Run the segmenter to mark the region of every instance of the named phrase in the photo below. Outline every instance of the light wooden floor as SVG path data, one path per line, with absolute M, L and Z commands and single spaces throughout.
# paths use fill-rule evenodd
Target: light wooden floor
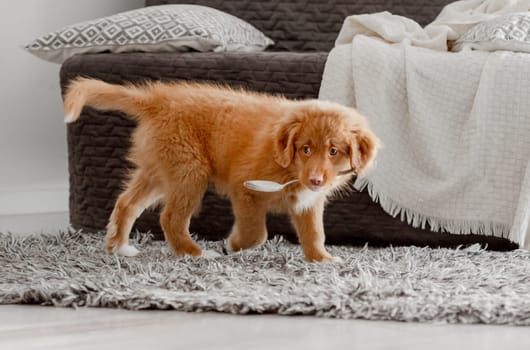
M 294 349 L 323 349 L 406 349 L 410 350 L 487 349 L 503 350 L 508 349 L 530 349 L 530 329 L 521 327 L 462 325 L 442 325 L 322 319 L 311 317 L 296 317 L 265 315 L 242 316 L 213 313 L 200 314 L 169 311 L 131 311 L 107 309 L 72 309 L 32 306 L 0 306 L 0 348 L 5 350 L 26 349 L 157 349 L 203 349 L 234 350 L 261 349 L 265 350 Z
M 490 349 L 500 350 L 513 349 L 530 349 L 530 327 L 489 326 L 479 325 L 450 325 L 323 319 L 312 317 L 296 317 L 264 315 L 241 316 L 216 313 L 195 314 L 170 311 L 130 311 L 110 309 L 70 309 L 34 306 L 0 305 L 0 350 L 33 349 L 154 349 L 204 349 L 233 350 L 262 349 L 272 350 L 287 349 L 291 350 L 332 349 L 405 349 L 409 350 Z M 51 229 L 65 229 L 67 224 L 65 215 L 46 216 L 41 215 L 32 217 L 0 217 L 0 227 L 19 234 L 38 231 L 47 225 L 47 232 Z

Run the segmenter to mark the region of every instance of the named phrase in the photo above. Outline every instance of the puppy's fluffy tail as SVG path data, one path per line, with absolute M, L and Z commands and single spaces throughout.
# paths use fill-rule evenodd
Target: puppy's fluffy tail
M 131 85 L 126 86 L 110 84 L 96 79 L 78 78 L 70 83 L 64 96 L 64 103 L 65 123 L 71 123 L 77 120 L 84 106 L 89 106 L 97 109 L 106 110 L 116 110 L 124 112 L 129 115 L 140 119 L 142 115 L 142 111 L 148 100 L 148 93 L 145 88 Z

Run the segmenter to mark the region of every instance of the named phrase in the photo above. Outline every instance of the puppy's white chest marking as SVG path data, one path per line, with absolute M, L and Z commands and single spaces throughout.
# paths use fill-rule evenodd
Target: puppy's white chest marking
M 304 189 L 296 194 L 296 202 L 294 208 L 295 213 L 299 214 L 300 213 L 313 207 L 317 201 L 322 195 L 322 193 L 315 192 L 308 189 Z

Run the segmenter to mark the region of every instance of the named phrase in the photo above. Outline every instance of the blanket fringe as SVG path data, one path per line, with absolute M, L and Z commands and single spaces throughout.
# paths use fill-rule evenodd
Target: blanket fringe
M 375 189 L 372 183 L 366 178 L 357 178 L 354 186 L 356 190 L 361 191 L 366 188 L 370 196 L 374 202 L 379 203 L 383 210 L 394 218 L 399 216 L 401 220 L 416 228 L 426 229 L 428 224 L 431 231 L 440 232 L 446 232 L 454 234 L 469 234 L 486 235 L 510 239 L 510 227 L 505 224 L 490 222 L 483 222 L 464 220 L 466 221 L 428 216 L 410 209 L 402 207 L 393 200 Z

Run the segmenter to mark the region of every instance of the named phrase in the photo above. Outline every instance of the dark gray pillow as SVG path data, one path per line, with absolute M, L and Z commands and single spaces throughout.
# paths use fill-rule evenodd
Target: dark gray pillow
M 273 41 L 247 22 L 224 12 L 212 8 L 195 5 L 164 5 L 143 8 L 68 26 L 60 30 L 51 32 L 36 39 L 25 47 L 28 51 L 45 60 L 57 63 L 61 63 L 69 57 L 76 54 L 104 52 L 102 51 L 119 52 L 141 51 L 146 52 L 166 52 L 185 51 L 191 49 L 202 51 L 262 51 L 269 45 L 273 44 Z

